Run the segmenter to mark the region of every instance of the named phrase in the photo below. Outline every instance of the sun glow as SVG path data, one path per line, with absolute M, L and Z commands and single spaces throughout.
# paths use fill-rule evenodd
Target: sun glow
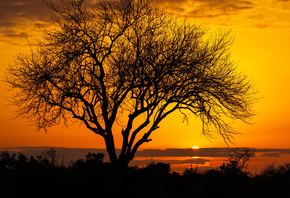
M 201 148 L 197 146 L 193 146 L 192 149 L 199 149 Z

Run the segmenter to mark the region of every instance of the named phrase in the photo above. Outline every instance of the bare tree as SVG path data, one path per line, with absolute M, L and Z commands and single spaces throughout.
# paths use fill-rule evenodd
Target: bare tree
M 51 167 L 57 167 L 59 165 L 59 161 L 58 161 L 60 157 L 60 156 L 55 149 L 52 148 L 48 150 L 44 152 L 43 152 L 39 155 L 37 157 L 38 161 L 43 165 Z
M 234 148 L 230 150 L 229 155 L 230 156 L 229 161 L 231 162 L 235 162 L 240 169 L 243 169 L 248 161 L 253 157 L 255 156 L 255 149 L 247 148 Z
M 223 165 L 219 167 L 222 170 L 229 173 L 234 174 L 248 175 L 250 173 L 244 170 L 247 162 L 251 160 L 251 158 L 255 156 L 255 149 L 247 148 L 233 148 L 229 150 L 229 162 L 227 163 L 223 163 Z
M 143 143 L 151 141 L 150 136 L 159 126 L 160 122 L 173 112 L 180 111 L 187 121 L 190 114 L 200 117 L 203 124 L 203 133 L 208 136 L 215 132 L 221 135 L 226 141 L 230 141 L 235 132 L 225 120 L 226 117 L 247 122 L 253 114 L 251 109 L 254 101 L 254 93 L 251 85 L 247 80 L 245 75 L 237 73 L 235 64 L 231 61 L 228 50 L 232 42 L 229 33 L 222 33 L 209 37 L 203 29 L 184 20 L 168 16 L 165 12 L 153 7 L 150 0 L 100 0 L 90 4 L 82 0 L 61 0 L 59 4 L 44 0 L 52 13 L 54 26 L 44 30 L 43 40 L 31 46 L 31 54 L 20 54 L 8 69 L 6 80 L 13 90 L 12 103 L 18 106 L 18 115 L 28 118 L 40 129 L 45 129 L 57 124 L 79 121 L 84 124 L 88 129 L 104 138 L 111 163 L 117 166 L 127 165 L 134 157 L 135 153 Z M 119 118 L 123 118 L 121 133 L 123 137 L 122 150 L 118 158 L 115 149 L 114 134 L 119 132 L 112 130 L 113 125 L 118 123 Z M 136 126 L 136 118 L 141 123 Z

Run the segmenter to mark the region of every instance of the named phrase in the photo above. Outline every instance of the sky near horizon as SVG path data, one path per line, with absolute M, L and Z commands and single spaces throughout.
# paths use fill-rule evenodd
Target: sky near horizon
M 254 107 L 257 114 L 253 119 L 251 125 L 235 121 L 233 125 L 237 131 L 243 134 L 235 136 L 236 146 L 262 148 L 290 148 L 290 107 L 289 103 L 290 89 L 290 0 L 251 0 L 247 1 L 237 0 L 155 0 L 156 5 L 187 19 L 194 23 L 200 24 L 210 32 L 231 30 L 231 34 L 235 39 L 231 49 L 233 59 L 238 65 L 237 70 L 244 73 L 255 84 L 255 88 L 259 91 L 257 95 L 260 99 Z M 0 147 L 42 146 L 88 148 L 104 148 L 104 144 L 102 139 L 82 126 L 74 125 L 67 128 L 60 126 L 49 128 L 47 132 L 42 131 L 36 132 L 35 126 L 30 126 L 26 119 L 14 118 L 13 107 L 4 99 L 11 94 L 2 80 L 0 86 Z M 13 63 L 14 57 L 20 52 L 29 52 L 28 41 L 39 37 L 39 25 L 44 25 L 50 21 L 49 12 L 44 5 L 41 0 L 0 0 L 0 75 L 1 81 L 9 63 Z M 198 118 L 191 117 L 188 124 L 182 122 L 182 115 L 174 113 L 161 123 L 160 128 L 154 132 L 151 137 L 153 141 L 144 144 L 141 148 L 189 148 L 193 146 L 206 147 L 222 147 L 226 146 L 221 137 L 209 140 L 201 134 L 201 124 Z M 116 135 L 118 149 L 121 144 L 121 136 Z

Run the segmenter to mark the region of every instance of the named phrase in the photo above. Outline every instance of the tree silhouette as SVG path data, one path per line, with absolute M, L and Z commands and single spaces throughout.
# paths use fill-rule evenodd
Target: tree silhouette
M 85 125 L 91 131 L 103 137 L 112 164 L 118 166 L 125 166 L 133 159 L 136 152 L 143 143 L 151 141 L 150 136 L 159 126 L 160 122 L 170 114 L 177 111 L 181 112 L 187 122 L 190 114 L 200 117 L 203 124 L 203 133 L 208 136 L 215 132 L 221 135 L 226 141 L 230 141 L 235 132 L 225 120 L 226 117 L 247 122 L 253 114 L 251 108 L 254 101 L 254 94 L 252 85 L 247 81 L 246 76 L 237 72 L 235 64 L 231 61 L 228 50 L 232 42 L 229 33 L 220 33 L 209 37 L 203 29 L 184 20 L 169 16 L 163 11 L 153 7 L 150 0 L 100 0 L 90 4 L 82 0 L 62 0 L 57 4 L 47 0 L 42 0 L 52 13 L 53 25 L 43 31 L 43 40 L 31 46 L 31 54 L 21 54 L 17 56 L 14 63 L 7 70 L 6 81 L 14 91 L 12 101 L 18 108 L 18 115 L 27 118 L 40 129 L 46 129 L 54 125 L 79 121 Z M 114 133 L 119 132 L 111 130 L 115 124 L 120 124 L 123 141 L 121 152 L 118 158 L 115 150 Z
M 247 148 L 231 148 L 229 154 L 229 162 L 227 163 L 223 163 L 223 165 L 219 168 L 225 172 L 227 172 L 233 174 L 237 174 L 246 175 L 250 173 L 244 170 L 247 162 L 250 161 L 251 158 L 255 156 L 255 149 Z

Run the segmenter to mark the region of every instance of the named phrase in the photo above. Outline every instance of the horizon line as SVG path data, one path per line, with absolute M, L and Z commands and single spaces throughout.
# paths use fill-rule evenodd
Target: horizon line
M 199 147 L 198 149 L 194 149 L 191 147 L 185 148 L 187 147 L 181 148 L 183 147 L 175 147 L 157 148 L 148 148 L 140 149 L 137 151 L 152 150 L 164 151 L 169 150 L 195 150 L 197 151 L 201 149 L 230 149 L 239 148 L 241 149 L 246 148 L 255 149 L 256 151 L 263 150 L 290 150 L 290 148 L 271 148 L 267 147 L 263 148 L 259 148 L 243 146 L 239 147 L 228 147 L 224 146 L 226 147 Z M 82 147 L 71 147 L 53 146 L 15 146 L 13 147 L 0 147 L 0 150 L 7 149 L 28 149 L 32 148 L 37 149 L 53 148 L 64 149 L 83 149 L 102 150 L 108 150 L 105 148 L 100 148 Z M 116 148 L 116 150 L 120 150 L 123 148 Z

